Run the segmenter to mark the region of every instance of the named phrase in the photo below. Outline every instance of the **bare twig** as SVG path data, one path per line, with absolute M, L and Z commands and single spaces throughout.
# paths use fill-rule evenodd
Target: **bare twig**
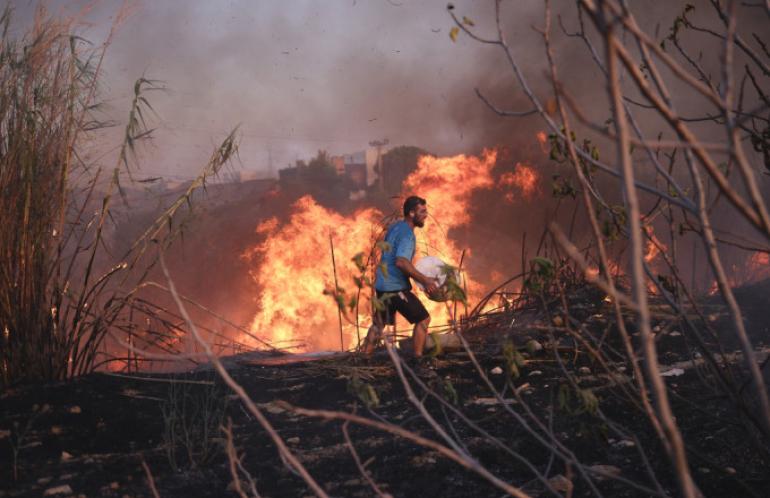
M 161 498 L 156 487 L 155 482 L 153 476 L 149 467 L 144 459 L 142 459 L 141 464 L 145 472 L 149 487 L 153 497 L 156 498 Z
M 231 377 L 218 358 L 213 352 L 208 344 L 200 335 L 195 324 L 191 320 L 170 276 L 161 251 L 160 256 L 160 264 L 167 281 L 169 290 L 181 314 L 184 318 L 188 328 L 197 342 L 201 346 L 218 373 L 224 381 L 238 396 L 268 434 L 277 448 L 279 453 L 290 468 L 296 471 L 308 485 L 318 496 L 328 498 L 327 494 L 320 486 L 291 451 L 261 411 L 251 399 L 242 387 Z

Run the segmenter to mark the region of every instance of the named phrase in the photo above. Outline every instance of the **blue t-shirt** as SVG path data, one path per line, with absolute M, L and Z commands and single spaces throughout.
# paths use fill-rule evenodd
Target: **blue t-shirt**
M 390 250 L 383 251 L 381 261 L 376 270 L 375 290 L 389 292 L 411 289 L 411 284 L 407 275 L 402 272 L 395 264 L 397 258 L 404 258 L 411 262 L 415 252 L 416 241 L 414 233 L 412 229 L 406 221 L 402 220 L 391 225 L 387 230 L 384 241 L 390 245 Z M 387 269 L 387 277 L 383 273 L 381 267 L 384 263 Z

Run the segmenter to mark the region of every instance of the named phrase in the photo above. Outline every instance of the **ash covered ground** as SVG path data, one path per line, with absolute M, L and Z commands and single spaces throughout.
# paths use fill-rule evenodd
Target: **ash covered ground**
M 463 333 L 471 349 L 447 348 L 420 366 L 407 357 L 405 375 L 419 402 L 459 446 L 493 474 L 533 496 L 565 495 L 644 496 L 679 493 L 666 453 L 641 410 L 623 394 L 631 379 L 630 366 L 621 360 L 599 364 L 586 349 L 604 339 L 606 348 L 621 348 L 611 307 L 601 291 L 582 285 L 569 289 L 566 315 L 561 300 L 483 314 Z M 1 496 L 153 496 L 143 461 L 152 474 L 159 497 L 236 496 L 222 427 L 232 421 L 233 445 L 260 496 L 304 496 L 312 494 L 305 482 L 283 461 L 268 434 L 212 369 L 204 366 L 191 373 L 130 378 L 104 374 L 91 374 L 71 383 L 26 386 L 3 393 L 0 414 Z M 299 362 L 286 355 L 228 357 L 228 370 L 262 411 L 288 447 L 330 496 L 370 496 L 376 493 L 358 469 L 339 420 L 325 421 L 293 408 L 351 413 L 394 425 L 441 444 L 446 444 L 411 402 L 387 352 L 381 350 L 369 359 L 348 353 Z M 770 482 L 767 456 L 755 445 L 732 401 L 708 386 L 717 381 L 693 346 L 693 338 L 658 301 L 651 306 L 664 377 L 697 484 L 707 496 L 763 496 Z M 394 496 L 497 496 L 503 491 L 439 453 L 384 431 L 351 423 L 345 429 L 362 465 L 380 492 Z M 737 290 L 760 361 L 767 357 L 767 299 L 770 281 Z M 713 329 L 719 331 L 730 327 L 723 306 L 715 299 L 701 304 Z M 741 373 L 740 355 L 726 350 L 725 359 L 738 377 Z M 585 345 L 567 332 L 567 325 L 584 330 Z M 628 324 L 636 348 L 640 345 L 632 322 Z M 240 472 L 243 489 L 249 493 L 248 477 Z

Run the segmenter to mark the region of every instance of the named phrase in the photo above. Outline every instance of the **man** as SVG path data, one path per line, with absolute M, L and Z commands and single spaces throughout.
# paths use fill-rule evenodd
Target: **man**
M 414 227 L 423 227 L 428 213 L 425 199 L 415 196 L 410 196 L 405 201 L 403 207 L 404 218 L 388 227 L 384 240 L 388 246 L 382 253 L 381 261 L 376 270 L 375 291 L 378 298 L 383 301 L 385 309 L 374 312 L 373 323 L 368 332 L 364 344 L 364 354 L 371 354 L 380 338 L 386 325 L 394 325 L 396 311 L 413 324 L 414 356 L 418 358 L 422 356 L 430 321 L 430 315 L 421 302 L 411 291 L 410 278 L 422 284 L 429 295 L 438 290 L 437 280 L 428 277 L 417 270 L 412 263 L 416 246 Z

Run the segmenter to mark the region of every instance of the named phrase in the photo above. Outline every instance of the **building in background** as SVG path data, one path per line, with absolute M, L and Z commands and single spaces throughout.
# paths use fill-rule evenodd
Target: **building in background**
M 312 190 L 324 189 L 326 184 L 335 184 L 334 190 L 342 189 L 346 192 L 349 200 L 359 200 L 365 198 L 368 192 L 378 190 L 385 193 L 385 185 L 387 164 L 383 162 L 388 153 L 387 142 L 375 142 L 375 145 L 355 152 L 339 155 L 328 155 L 326 151 L 319 151 L 318 155 L 307 163 L 303 160 L 297 160 L 295 165 L 278 170 L 280 184 L 285 188 L 294 188 Z M 391 183 L 397 182 L 405 175 L 397 174 L 391 179 Z M 329 174 L 340 179 L 337 183 L 331 178 L 327 178 Z
M 344 156 L 330 156 L 330 160 L 336 171 L 338 175 L 345 175 L 345 160 Z
M 350 196 L 351 200 L 357 200 L 365 197 L 367 190 L 376 186 L 380 180 L 380 175 L 378 169 L 378 163 L 381 159 L 381 154 L 385 154 L 386 150 L 381 146 L 379 147 L 369 147 L 361 151 L 343 155 L 345 171 L 345 174 L 350 181 L 351 187 L 351 191 Z

